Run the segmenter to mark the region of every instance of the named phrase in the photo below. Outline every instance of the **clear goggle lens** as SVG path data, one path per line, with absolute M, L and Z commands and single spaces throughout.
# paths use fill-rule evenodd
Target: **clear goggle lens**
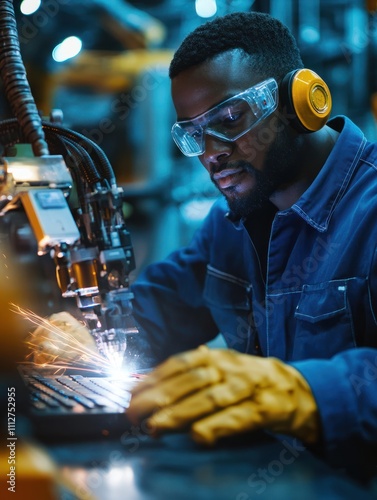
M 196 156 L 205 153 L 205 133 L 225 141 L 235 141 L 254 127 L 276 109 L 278 102 L 278 86 L 275 79 L 270 78 L 226 100 L 202 114 L 190 120 L 176 122 L 172 128 L 172 135 L 175 142 L 183 154 L 187 156 Z

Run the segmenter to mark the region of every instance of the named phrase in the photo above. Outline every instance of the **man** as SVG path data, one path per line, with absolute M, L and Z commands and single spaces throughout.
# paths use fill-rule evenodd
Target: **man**
M 291 80 L 303 64 L 293 37 L 280 22 L 262 13 L 234 13 L 208 22 L 187 36 L 177 51 L 170 66 L 172 96 L 178 117 L 172 135 L 183 153 L 199 159 L 222 195 L 187 248 L 180 249 L 162 262 L 151 265 L 134 284 L 135 316 L 141 327 L 138 341 L 142 358 L 160 365 L 135 391 L 128 414 L 135 423 L 148 422 L 153 434 L 189 428 L 196 441 L 210 445 L 222 437 L 260 428 L 297 437 L 305 443 L 319 445 L 326 451 L 377 446 L 377 146 L 366 141 L 361 131 L 346 117 L 337 117 L 326 123 L 331 100 L 325 83 L 315 83 L 304 97 L 304 112 L 294 107 L 296 96 L 300 101 L 301 77 L 293 84 Z M 230 350 L 198 348 L 221 332 Z M 292 96 L 285 95 L 297 84 Z M 307 100 L 314 109 L 306 110 Z
M 375 474 L 377 441 L 377 146 L 366 141 L 361 131 L 346 117 L 337 117 L 327 122 L 332 100 L 325 82 L 304 67 L 295 40 L 282 23 L 262 13 L 233 13 L 200 26 L 183 41 L 170 64 L 172 95 L 178 118 L 171 132 L 182 153 L 198 157 L 222 195 L 187 248 L 179 249 L 163 261 L 149 266 L 133 285 L 135 316 L 141 332 L 128 342 L 126 365 L 131 369 L 160 364 L 135 390 L 128 413 L 130 420 L 155 434 L 189 429 L 194 439 L 209 446 L 224 437 L 261 429 L 295 437 L 316 450 L 352 457 L 372 456 L 371 469 Z M 203 346 L 221 332 L 229 349 L 209 349 Z

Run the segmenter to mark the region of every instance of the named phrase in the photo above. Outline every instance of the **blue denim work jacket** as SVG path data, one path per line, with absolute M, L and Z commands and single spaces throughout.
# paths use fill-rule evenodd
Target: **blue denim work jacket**
M 176 251 L 163 261 L 149 266 L 133 285 L 135 297 L 135 316 L 141 326 L 140 338 L 146 341 L 155 362 L 159 362 L 172 354 L 195 347 L 210 340 L 221 332 L 230 348 L 246 353 L 277 357 L 290 363 L 302 373 L 312 388 L 320 411 L 325 442 L 330 447 L 343 440 L 356 438 L 377 443 L 377 172 L 377 145 L 367 141 L 360 130 L 348 118 L 339 116 L 327 124 L 341 133 L 328 159 L 313 183 L 291 208 L 271 214 L 272 224 L 264 272 L 245 221 L 230 221 L 225 200 L 218 200 L 188 247 Z M 261 218 L 251 216 L 247 223 L 254 235 L 263 230 Z

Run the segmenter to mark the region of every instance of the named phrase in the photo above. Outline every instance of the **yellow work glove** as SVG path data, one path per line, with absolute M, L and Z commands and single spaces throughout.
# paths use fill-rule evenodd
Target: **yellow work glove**
M 28 343 L 32 350 L 33 354 L 33 361 L 38 364 L 53 363 L 57 361 L 66 362 L 75 362 L 85 357 L 85 352 L 98 352 L 95 341 L 86 326 L 67 312 L 63 311 L 58 313 L 53 314 L 42 324 L 37 327 L 31 334 Z
M 130 406 L 127 410 L 127 415 L 134 424 L 143 423 L 150 431 L 152 435 L 157 436 L 167 431 L 190 429 L 194 441 L 210 445 L 225 436 L 261 429 L 294 436 L 307 443 L 314 443 L 318 440 L 320 430 L 319 417 L 315 400 L 306 381 L 296 369 L 275 358 L 262 358 L 224 349 L 212 349 L 202 346 L 200 348 L 171 357 L 149 374 L 147 378 L 134 388 Z

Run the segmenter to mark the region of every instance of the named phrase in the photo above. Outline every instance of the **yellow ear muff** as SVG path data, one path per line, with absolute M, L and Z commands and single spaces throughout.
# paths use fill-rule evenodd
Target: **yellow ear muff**
M 281 87 L 281 95 L 283 106 L 285 103 L 288 117 L 292 120 L 292 126 L 302 132 L 313 132 L 323 127 L 326 123 L 331 112 L 332 102 L 330 90 L 322 78 L 317 75 L 314 71 L 304 68 L 304 69 L 295 70 L 287 74 L 283 80 Z

